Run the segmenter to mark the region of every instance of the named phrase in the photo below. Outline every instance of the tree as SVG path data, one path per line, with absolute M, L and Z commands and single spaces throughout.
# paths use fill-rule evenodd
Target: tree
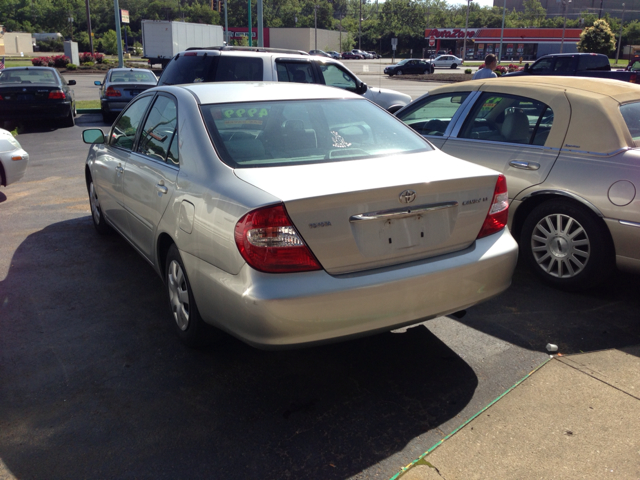
M 522 17 L 525 23 L 524 27 L 539 27 L 545 18 L 547 13 L 543 6 L 541 4 L 539 0 L 524 0 L 523 4 L 524 10 Z
M 636 20 L 627 25 L 624 31 L 624 37 L 627 44 L 633 45 L 637 45 L 640 41 L 640 22 Z
M 580 36 L 580 40 L 577 45 L 578 51 L 590 53 L 599 53 L 609 55 L 615 48 L 615 36 L 611 30 L 608 23 L 603 19 L 595 21 L 592 27 L 588 27 L 584 29 Z

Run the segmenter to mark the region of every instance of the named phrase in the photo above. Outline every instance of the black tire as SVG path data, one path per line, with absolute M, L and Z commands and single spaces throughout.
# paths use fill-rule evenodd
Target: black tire
M 103 121 L 105 123 L 111 125 L 112 121 L 112 119 L 111 114 L 110 114 L 103 109 L 104 110 L 101 110 Z
M 98 197 L 92 179 L 90 179 L 87 186 L 88 190 L 91 209 L 91 214 L 93 223 L 95 228 L 98 233 L 102 235 L 106 235 L 112 232 L 111 228 L 106 222 L 103 215 Z
M 75 126 L 74 110 L 74 106 L 70 106 L 68 115 L 64 118 L 63 122 L 63 126 L 67 127 L 71 127 Z
M 431 67 L 431 73 L 432 75 L 435 71 L 435 65 L 432 64 Z
M 403 71 L 400 69 L 396 71 L 396 75 L 400 75 L 399 76 L 403 75 Z
M 455 64 L 452 64 L 450 68 L 452 69 L 456 69 L 457 68 L 457 64 L 453 63 Z
M 164 278 L 169 300 L 174 328 L 181 341 L 190 348 L 205 346 L 212 341 L 215 329 L 204 322 L 200 316 L 186 271 L 177 247 L 173 244 L 169 249 L 166 260 Z
M 534 273 L 549 285 L 564 290 L 575 291 L 593 287 L 605 280 L 614 271 L 614 251 L 609 233 L 602 221 L 592 212 L 586 208 L 567 201 L 559 200 L 550 200 L 536 207 L 525 220 L 520 238 L 520 247 L 525 260 Z

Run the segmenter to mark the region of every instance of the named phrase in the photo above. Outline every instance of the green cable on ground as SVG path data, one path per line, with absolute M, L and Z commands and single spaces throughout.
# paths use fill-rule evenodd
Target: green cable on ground
M 480 415 L 533 374 L 551 360 L 551 357 L 542 363 L 513 385 L 500 395 L 479 411 L 458 427 L 430 448 L 416 459 L 406 466 L 401 468 L 401 470 L 388 480 L 397 480 L 400 476 L 408 471 L 411 467 L 424 458 L 439 446 L 458 432 L 473 420 Z

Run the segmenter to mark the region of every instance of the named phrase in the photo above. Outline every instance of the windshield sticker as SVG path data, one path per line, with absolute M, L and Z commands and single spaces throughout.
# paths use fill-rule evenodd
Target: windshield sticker
M 352 144 L 348 142 L 346 142 L 344 138 L 337 132 L 335 131 L 331 131 L 333 144 L 333 147 L 338 148 L 346 148 L 351 146 Z
M 230 120 L 224 120 L 222 123 L 225 125 L 263 125 L 263 120 L 239 119 L 232 119 Z
M 242 108 L 238 109 L 227 109 L 222 112 L 225 118 L 240 118 L 244 117 L 255 118 L 260 118 L 268 116 L 268 110 L 265 108 L 256 109 L 258 108 L 253 108 L 247 109 Z

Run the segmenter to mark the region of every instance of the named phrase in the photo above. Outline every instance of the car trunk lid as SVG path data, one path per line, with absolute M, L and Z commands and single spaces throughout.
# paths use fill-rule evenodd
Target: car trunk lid
M 420 260 L 465 249 L 474 242 L 481 228 L 491 204 L 498 172 L 451 157 L 440 151 L 356 161 L 264 168 L 236 169 L 235 174 L 241 179 L 281 199 L 296 228 L 325 270 L 332 274 L 343 274 Z

